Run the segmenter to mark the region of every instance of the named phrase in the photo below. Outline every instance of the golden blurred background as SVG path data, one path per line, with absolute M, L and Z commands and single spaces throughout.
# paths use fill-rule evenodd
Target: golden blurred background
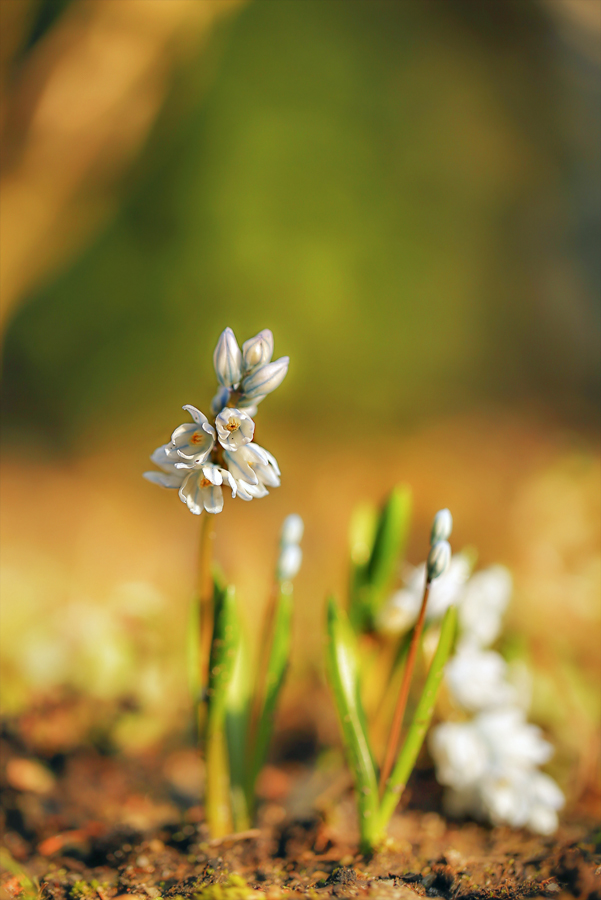
M 422 560 L 432 513 L 448 505 L 455 517 L 454 547 L 477 546 L 480 562 L 509 564 L 516 582 L 506 638 L 533 673 L 533 716 L 558 747 L 554 770 L 572 803 L 599 803 L 598 771 L 601 662 L 599 401 L 601 4 L 585 0 L 248 0 L 2 0 L 0 246 L 3 342 L 2 529 L 2 705 L 8 716 L 70 696 L 69 719 L 48 715 L 44 740 L 68 747 L 105 727 L 115 747 L 134 754 L 186 728 L 188 702 L 181 656 L 200 525 L 173 496 L 141 481 L 150 454 L 183 419 L 181 404 L 192 403 L 207 411 L 214 388 L 211 354 L 218 335 L 229 324 L 242 342 L 264 326 L 273 329 L 277 355 L 291 355 L 290 375 L 258 414 L 259 440 L 279 458 L 283 487 L 253 504 L 229 502 L 218 520 L 217 556 L 236 587 L 252 631 L 266 598 L 281 520 L 293 510 L 305 518 L 304 567 L 298 579 L 295 654 L 281 721 L 315 729 L 319 746 L 337 738 L 333 712 L 321 683 L 322 617 L 326 589 L 344 592 L 348 519 L 356 502 L 379 501 L 396 481 L 413 485 L 416 510 L 409 559 Z

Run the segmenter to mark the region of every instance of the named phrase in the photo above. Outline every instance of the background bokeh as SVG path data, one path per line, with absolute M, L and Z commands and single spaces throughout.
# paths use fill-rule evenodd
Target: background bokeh
M 601 275 L 600 68 L 601 6 L 590 0 L 266 0 L 3 0 L 1 269 L 4 329 L 2 506 L 3 657 L 2 702 L 8 715 L 66 696 L 95 698 L 52 730 L 52 716 L 43 739 L 69 743 L 103 726 L 116 747 L 133 752 L 182 730 L 188 708 L 181 653 L 199 526 L 175 497 L 141 481 L 150 453 L 180 423 L 183 402 L 207 409 L 214 389 L 211 354 L 220 330 L 230 324 L 241 341 L 267 326 L 275 332 L 276 356 L 291 355 L 290 375 L 258 415 L 259 440 L 275 453 L 283 470 L 283 486 L 261 503 L 228 503 L 218 522 L 217 554 L 237 588 L 252 631 L 265 600 L 281 519 L 296 510 L 306 521 L 305 566 L 298 580 L 297 647 L 281 718 L 289 727 L 316 731 L 318 744 L 336 733 L 320 678 L 322 606 L 327 588 L 344 589 L 347 520 L 357 501 L 378 500 L 399 480 L 414 487 L 416 511 L 409 558 L 423 559 L 429 519 L 437 508 L 449 505 L 456 519 L 455 546 L 476 545 L 483 563 L 506 562 L 516 578 L 505 647 L 528 663 L 532 674 L 533 715 L 557 744 L 556 773 L 573 803 L 598 802 L 600 594 L 598 403 Z

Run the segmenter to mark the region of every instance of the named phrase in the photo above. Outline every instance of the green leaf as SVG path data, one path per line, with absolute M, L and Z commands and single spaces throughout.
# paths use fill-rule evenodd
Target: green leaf
M 371 847 L 373 827 L 376 823 L 378 800 L 378 790 L 376 772 L 369 742 L 364 714 L 360 698 L 360 690 L 355 645 L 355 636 L 344 612 L 339 609 L 333 598 L 329 598 L 327 617 L 328 643 L 327 654 L 328 673 L 340 721 L 348 762 L 354 777 L 362 841 L 362 845 Z
M 443 619 L 438 645 L 427 676 L 423 691 L 417 706 L 413 720 L 382 797 L 378 823 L 383 833 L 397 805 L 415 764 L 433 715 L 436 700 L 446 663 L 453 647 L 457 625 L 457 609 L 452 605 L 447 611 Z
M 362 542 L 369 533 L 369 523 L 367 513 L 357 516 L 355 526 L 351 534 L 351 555 L 354 551 L 359 557 L 357 562 L 351 561 L 351 577 L 349 613 L 354 629 L 359 632 L 373 629 L 374 617 L 391 589 L 400 559 L 404 553 L 408 535 L 411 511 L 411 491 L 408 486 L 399 485 L 393 489 L 380 513 L 368 557 L 365 561 L 361 561 Z
M 256 779 L 265 762 L 273 729 L 273 722 L 280 690 L 283 684 L 288 664 L 290 652 L 293 605 L 293 589 L 284 590 L 280 584 L 274 620 L 273 636 L 266 676 L 264 697 L 257 724 L 254 746 L 252 750 L 252 761 L 249 769 L 247 785 L 247 800 L 250 809 L 254 804 L 254 791 Z
M 232 677 L 227 691 L 225 723 L 230 767 L 230 789 L 235 831 L 243 831 L 250 827 L 250 815 L 246 800 L 246 788 L 248 761 L 248 733 L 250 698 L 252 679 L 247 640 L 245 634 L 240 631 Z
M 233 674 L 239 640 L 239 625 L 233 586 L 223 589 L 215 580 L 214 585 L 214 625 L 209 667 L 208 708 L 206 727 L 206 794 L 205 801 L 207 821 L 213 838 L 222 836 L 232 830 L 230 807 L 229 765 L 225 732 L 225 720 L 228 690 Z

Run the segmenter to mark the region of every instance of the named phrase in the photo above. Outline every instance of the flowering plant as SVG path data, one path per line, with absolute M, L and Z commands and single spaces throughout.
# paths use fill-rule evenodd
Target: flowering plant
M 351 572 L 348 617 L 331 602 L 329 613 L 330 677 L 339 713 L 349 761 L 355 779 L 362 844 L 367 851 L 383 840 L 386 826 L 403 791 L 433 717 L 439 687 L 443 681 L 452 706 L 451 718 L 436 725 L 429 733 L 429 747 L 439 782 L 445 787 L 444 806 L 450 814 L 465 815 L 548 834 L 555 831 L 564 797 L 555 782 L 538 769 L 554 752 L 538 727 L 527 722 L 522 694 L 511 681 L 505 659 L 491 647 L 499 636 L 512 589 L 511 575 L 503 566 L 496 565 L 472 574 L 476 554 L 467 550 L 452 556 L 447 541 L 453 525 L 448 509 L 436 514 L 431 535 L 431 548 L 426 562 L 415 568 L 404 565 L 404 586 L 391 591 L 408 533 L 410 495 L 407 488 L 395 489 L 378 517 L 371 509 L 358 509 L 351 527 Z M 414 715 L 399 752 L 398 745 L 419 643 L 423 633 L 423 658 L 428 667 L 421 693 L 415 698 Z M 382 760 L 378 778 L 376 757 Z
M 254 785 L 268 749 L 274 714 L 289 655 L 292 612 L 292 580 L 300 567 L 303 524 L 299 516 L 289 516 L 284 523 L 279 557 L 265 620 L 260 661 L 253 684 L 247 648 L 236 605 L 234 588 L 225 584 L 212 567 L 213 520 L 224 508 L 223 486 L 229 487 L 232 496 L 247 501 L 263 497 L 280 484 L 280 471 L 274 455 L 254 442 L 255 417 L 260 402 L 281 384 L 288 370 L 288 356 L 273 361 L 273 335 L 265 329 L 239 347 L 232 328 L 226 328 L 218 340 L 213 359 L 219 386 L 211 404 L 211 420 L 193 404 L 182 407 L 193 420 L 175 427 L 170 440 L 156 449 L 150 458 L 159 469 L 143 473 L 146 480 L 175 491 L 193 515 L 203 515 L 200 546 L 198 592 L 192 605 L 188 635 L 188 673 L 192 695 L 196 707 L 200 740 L 204 747 L 206 767 L 206 816 L 213 838 L 248 827 L 254 808 Z
M 386 829 L 416 761 L 431 719 L 445 664 L 451 651 L 456 629 L 456 608 L 451 605 L 445 612 L 436 649 L 411 723 L 399 748 L 400 736 L 431 589 L 448 568 L 452 555 L 448 541 L 452 528 L 452 519 L 448 510 L 442 510 L 435 516 L 430 539 L 430 549 L 421 587 L 421 599 L 409 642 L 402 645 L 387 680 L 396 685 L 396 673 L 402 669 L 402 678 L 380 768 L 377 766 L 374 739 L 378 715 L 374 709 L 369 726 L 364 703 L 364 683 L 370 661 L 363 639 L 373 634 L 378 613 L 390 588 L 407 535 L 410 510 L 410 494 L 407 488 L 397 488 L 391 495 L 376 522 L 371 514 L 359 515 L 353 525 L 351 541 L 351 577 L 348 615 L 330 598 L 328 609 L 328 672 L 340 721 L 348 762 L 354 776 L 362 850 L 368 852 L 384 840 Z

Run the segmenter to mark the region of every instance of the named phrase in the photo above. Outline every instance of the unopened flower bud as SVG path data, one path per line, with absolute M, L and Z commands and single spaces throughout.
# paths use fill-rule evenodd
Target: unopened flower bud
M 268 329 L 264 329 L 254 337 L 244 342 L 242 349 L 243 360 L 245 372 L 249 373 L 259 366 L 263 366 L 270 362 L 273 352 L 274 344 L 272 332 Z
M 215 349 L 213 358 L 215 370 L 220 383 L 226 387 L 232 387 L 240 382 L 242 375 L 242 355 L 234 334 L 231 328 L 227 327 L 220 336 Z
M 282 526 L 281 537 L 281 546 L 300 543 L 304 532 L 304 524 L 302 518 L 296 514 L 290 514 L 285 519 Z
M 211 412 L 216 416 L 227 406 L 230 395 L 230 389 L 221 385 L 211 401 Z
M 450 544 L 445 540 L 435 542 L 431 547 L 427 561 L 427 580 L 430 582 L 444 574 L 450 564 L 451 556 L 451 549 Z
M 283 357 L 275 361 L 260 367 L 243 379 L 242 388 L 246 399 L 255 398 L 266 395 L 276 389 L 282 382 L 287 372 L 289 363 L 289 357 Z
M 279 581 L 290 581 L 296 576 L 300 568 L 302 560 L 302 552 L 298 544 L 291 544 L 283 546 L 278 560 L 277 571 L 277 577 Z
M 447 541 L 452 533 L 453 523 L 453 519 L 450 510 L 446 508 L 437 512 L 434 518 L 430 538 L 430 544 L 433 545 L 439 541 Z

